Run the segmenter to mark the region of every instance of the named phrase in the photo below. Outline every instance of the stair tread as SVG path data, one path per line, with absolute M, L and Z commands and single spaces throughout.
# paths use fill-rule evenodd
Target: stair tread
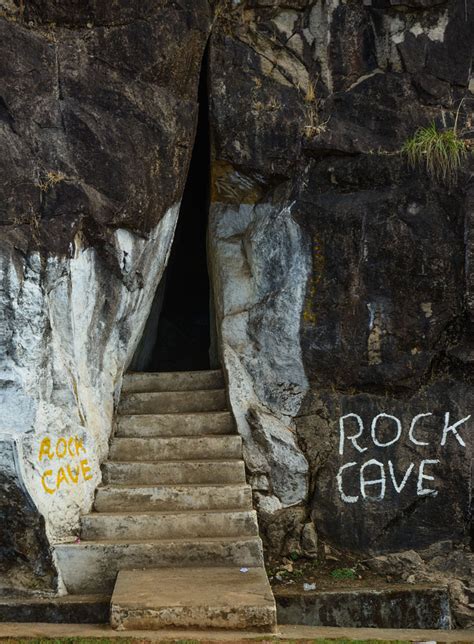
M 115 483 L 98 487 L 93 508 L 93 512 L 187 512 L 247 510 L 252 510 L 252 493 L 250 485 L 244 482 L 235 482 L 221 483 L 217 482 L 203 483 L 199 482 L 191 483 L 141 483 L 133 482 Z
M 82 540 L 77 543 L 64 543 L 55 545 L 55 549 L 70 548 L 79 548 L 83 546 L 94 545 L 149 545 L 169 544 L 202 543 L 225 543 L 234 544 L 244 542 L 253 542 L 261 539 L 256 534 L 255 536 L 227 537 L 204 537 L 161 539 L 114 539 Z
M 112 440 L 128 440 L 149 442 L 151 440 L 167 440 L 184 439 L 189 440 L 214 439 L 221 440 L 219 439 L 232 437 L 241 438 L 240 434 L 235 433 L 221 434 L 210 434 L 188 435 L 159 436 L 149 436 L 145 437 L 133 436 L 119 436 L 115 435 Z
M 175 464 L 179 463 L 183 464 L 194 463 L 221 463 L 240 462 L 242 459 L 241 455 L 233 457 L 228 457 L 224 460 L 220 460 L 210 459 L 203 458 L 198 461 L 193 460 L 184 458 L 175 461 L 163 460 L 158 461 L 154 460 L 149 460 L 141 459 L 143 460 L 125 461 L 113 460 L 105 461 L 104 464 L 129 464 L 152 465 L 160 465 L 173 463 Z
M 160 516 L 174 516 L 178 515 L 193 516 L 200 516 L 206 514 L 218 515 L 227 514 L 246 514 L 256 512 L 252 508 L 246 509 L 236 507 L 236 508 L 191 510 L 177 510 L 155 511 L 118 511 L 114 512 L 108 511 L 105 512 L 97 511 L 92 512 L 82 515 L 82 518 L 87 517 L 106 517 L 110 516 L 114 517 L 121 516 L 132 517 L 151 516 L 155 517 Z
M 137 415 L 162 413 L 173 414 L 177 412 L 214 411 L 225 411 L 229 408 L 226 393 L 226 389 L 221 387 L 213 389 L 198 389 L 179 391 L 123 391 L 118 409 L 119 415 L 123 413 Z
M 160 396 L 172 394 L 177 396 L 188 397 L 195 394 L 201 394 L 210 395 L 216 393 L 222 393 L 226 391 L 224 387 L 208 389 L 197 389 L 190 391 L 175 390 L 161 391 L 135 392 L 123 392 L 123 395 L 127 397 L 134 396 L 151 396 L 158 395 Z
M 146 428 L 141 427 L 129 428 L 121 427 L 119 431 L 114 435 L 113 439 L 138 439 L 146 441 L 154 440 L 156 438 L 164 438 L 168 439 L 179 438 L 215 438 L 216 436 L 228 438 L 230 436 L 239 436 L 233 428 L 225 431 L 221 429 L 212 434 L 201 434 L 199 430 L 193 430 L 188 434 L 184 433 L 182 429 L 178 430 L 179 433 L 171 432 L 167 427 L 166 429 L 157 427 L 153 428 L 148 427 Z
M 220 416 L 225 415 L 230 417 L 231 413 L 229 409 L 214 410 L 210 409 L 209 411 L 178 411 L 173 413 L 167 412 L 160 414 L 120 414 L 120 418 L 162 418 L 163 416 L 173 418 L 179 418 L 179 416 Z M 161 391 L 155 392 L 156 393 L 161 393 L 162 394 L 167 392 Z M 221 388 L 217 391 L 223 391 Z M 188 392 L 180 392 L 183 393 L 190 393 Z
M 242 459 L 242 440 L 239 435 L 219 436 L 208 435 L 204 436 L 178 437 L 154 437 L 142 438 L 114 437 L 111 442 L 108 460 L 112 462 L 122 461 L 165 462 L 172 460 L 185 462 L 205 460 L 205 461 L 221 459 L 226 460 Z
M 158 371 L 154 372 L 144 371 L 130 371 L 125 373 L 123 377 L 132 377 L 137 376 L 144 377 L 168 376 L 191 375 L 189 374 L 196 375 L 208 374 L 211 375 L 218 375 L 222 374 L 222 369 L 211 369 L 209 370 L 203 370 L 181 371 Z
M 128 460 L 108 461 L 101 465 L 105 483 L 109 484 L 120 483 L 138 485 L 143 483 L 154 485 L 177 485 L 189 483 L 200 483 L 212 485 L 216 483 L 245 483 L 245 467 L 242 458 L 236 454 L 234 458 L 230 457 L 217 459 L 183 460 Z
M 139 629 L 160 629 L 178 626 L 197 629 L 205 628 L 274 631 L 276 627 L 276 604 L 263 567 L 250 567 L 246 575 L 242 575 L 236 566 L 222 566 L 221 570 L 216 567 L 194 567 L 178 569 L 172 567 L 152 570 L 124 570 L 119 572 L 111 603 L 111 622 L 114 627 L 126 630 Z M 196 578 L 200 583 L 200 592 L 196 593 L 195 586 Z
M 57 604 L 73 604 L 78 603 L 110 601 L 111 595 L 108 593 L 87 593 L 85 594 L 70 594 L 62 595 L 40 596 L 24 596 L 20 595 L 16 596 L 0 596 L 0 605 L 12 605 L 21 604 L 34 606 L 35 605 L 47 605 L 52 603 Z
M 216 567 L 200 567 L 192 566 L 179 569 L 172 567 L 148 570 L 125 570 L 119 572 L 119 579 L 111 602 L 132 607 L 137 605 L 152 609 L 161 605 L 166 608 L 173 606 L 192 606 L 210 603 L 234 605 L 237 599 L 236 592 L 240 592 L 245 596 L 238 599 L 245 605 L 269 605 L 275 609 L 274 598 L 264 568 L 260 566 L 249 567 L 247 574 L 243 576 L 235 565 Z M 195 593 L 194 580 L 205 578 L 201 593 Z M 135 593 L 130 593 L 131 582 L 135 576 L 138 581 Z M 151 580 L 150 593 L 142 592 L 147 580 Z M 184 585 L 172 584 L 178 578 L 185 581 Z
M 129 464 L 152 465 L 161 466 L 165 464 L 192 463 L 197 464 L 201 463 L 205 464 L 214 463 L 229 463 L 242 462 L 242 457 L 240 456 L 235 458 L 215 459 L 208 459 L 202 458 L 197 460 L 193 459 L 164 460 L 157 461 L 129 460 L 124 461 L 120 460 L 110 460 L 104 461 L 103 465 L 110 464 Z
M 124 490 L 128 489 L 132 490 L 139 489 L 172 489 L 183 488 L 187 489 L 200 488 L 230 488 L 235 489 L 250 488 L 250 485 L 246 483 L 192 483 L 184 484 L 186 483 L 170 484 L 137 484 L 133 485 L 116 483 L 118 484 L 113 484 L 99 485 L 96 490 L 104 490 L 117 489 Z

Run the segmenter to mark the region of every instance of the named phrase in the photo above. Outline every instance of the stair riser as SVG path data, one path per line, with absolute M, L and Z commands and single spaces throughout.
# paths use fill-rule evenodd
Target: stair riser
M 0 623 L 4 622 L 66 624 L 71 628 L 71 624 L 104 624 L 109 622 L 110 616 L 110 595 L 97 594 L 99 595 L 55 596 L 47 599 L 39 596 L 31 596 L 11 598 L 0 596 Z M 25 641 L 16 639 L 6 639 L 7 642 L 16 642 Z
M 122 398 L 119 409 L 119 413 L 124 414 L 156 414 L 177 413 L 198 412 L 225 411 L 227 407 L 226 395 L 224 390 L 212 391 L 174 392 L 166 392 L 134 394 L 127 394 Z
M 193 436 L 205 434 L 214 435 L 235 433 L 235 429 L 232 417 L 229 412 L 202 412 L 197 414 L 166 414 L 118 416 L 117 421 L 117 429 L 116 436 L 121 437 L 141 437 L 145 438 L 152 437 Z
M 243 541 L 201 543 L 190 542 L 123 544 L 67 544 L 56 546 L 55 550 L 64 583 L 68 592 L 80 594 L 99 592 L 112 592 L 117 573 L 120 569 L 130 569 L 196 566 L 263 566 L 262 546 L 259 537 Z
M 167 463 L 107 463 L 103 466 L 104 484 L 148 485 L 211 484 L 230 484 L 245 483 L 245 472 L 243 462 L 238 460 L 223 462 L 207 462 L 203 461 L 197 464 L 187 462 Z
M 240 631 L 267 632 L 274 632 L 276 628 L 276 612 L 274 608 L 268 607 L 240 606 L 234 609 L 226 605 L 213 607 L 193 607 L 191 611 L 188 607 L 178 607 L 172 606 L 161 609 L 156 609 L 143 611 L 126 608 L 122 609 L 118 606 L 112 606 L 111 615 L 111 624 L 113 628 L 120 628 L 124 630 L 142 630 L 147 631 L 163 629 L 216 629 Z
M 208 371 L 204 372 L 153 373 L 146 373 L 126 374 L 124 377 L 122 392 L 132 393 L 133 392 L 158 392 L 187 391 L 219 389 L 224 387 L 224 379 L 221 371 Z
M 181 438 L 135 439 L 119 438 L 112 441 L 109 460 L 126 461 L 194 460 L 201 459 L 238 459 L 242 457 L 242 448 L 240 436 Z
M 177 539 L 185 537 L 199 538 L 232 537 L 247 537 L 259 535 L 255 512 L 241 512 L 227 513 L 223 512 L 215 514 L 190 515 L 185 513 L 176 515 L 120 515 L 116 516 L 96 514 L 82 516 L 82 538 L 86 540 L 116 539 L 120 540 L 161 539 Z
M 210 488 L 192 488 L 166 487 L 127 489 L 112 488 L 98 488 L 94 506 L 95 510 L 100 512 L 155 511 L 184 511 L 189 510 L 252 509 L 252 498 L 250 486 L 243 486 L 236 487 Z

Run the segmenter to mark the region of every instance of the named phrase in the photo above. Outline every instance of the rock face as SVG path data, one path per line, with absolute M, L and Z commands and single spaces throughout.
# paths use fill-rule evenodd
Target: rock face
M 247 462 L 260 512 L 260 524 L 270 557 L 304 550 L 306 525 L 315 525 L 320 541 L 362 556 L 430 547 L 447 540 L 469 568 L 472 437 L 472 203 L 467 186 L 471 157 L 464 163 L 455 189 L 429 179 L 423 169 L 409 169 L 400 149 L 417 128 L 435 121 L 439 127 L 453 126 L 459 106 L 458 132 L 467 137 L 471 128 L 469 82 L 474 11 L 462 1 L 405 2 L 317 0 L 313 2 L 230 2 L 217 18 L 211 37 L 210 87 L 213 170 L 210 240 L 223 361 L 229 376 L 231 400 L 249 454 Z M 460 583 L 464 591 L 453 592 L 456 624 L 472 623 L 467 617 L 469 575 L 463 572 Z M 256 226 L 265 231 L 257 244 Z M 434 570 L 424 576 L 433 582 Z
M 387 178 L 375 189 L 367 190 L 366 179 L 375 169 L 362 162 L 323 164 L 308 180 L 302 213 L 314 241 L 315 265 L 312 280 L 317 285 L 311 304 L 311 319 L 304 323 L 303 342 L 307 368 L 315 382 L 302 413 L 299 430 L 308 447 L 315 477 L 313 508 L 320 529 L 346 547 L 376 551 L 426 545 L 440 538 L 468 534 L 470 494 L 469 483 L 470 425 L 473 391 L 468 378 L 469 347 L 464 309 L 464 214 L 458 197 L 446 197 L 435 187 L 428 186 L 420 176 L 411 177 L 393 161 L 379 158 L 376 170 Z M 316 190 L 330 171 L 338 186 L 348 180 L 346 172 L 361 177 L 350 195 Z M 361 506 L 365 508 L 364 530 L 359 526 Z M 436 483 L 425 485 L 424 475 L 436 477 Z M 366 490 L 363 482 L 380 478 L 381 484 L 369 483 Z M 328 391 L 328 384 L 333 384 L 339 393 Z M 354 442 L 350 438 L 360 433 L 360 438 Z M 345 271 L 340 273 L 342 257 Z
M 56 584 L 48 548 L 49 544 L 76 538 L 79 515 L 89 509 L 100 477 L 100 463 L 107 453 L 116 393 L 120 390 L 121 377 L 137 345 L 170 250 L 193 140 L 197 113 L 197 88 L 201 61 L 209 29 L 209 9 L 206 2 L 184 2 L 177 8 L 171 3 L 63 3 L 52 1 L 3 2 L 0 6 L 2 92 L 0 102 L 1 173 L 0 200 L 1 241 L 0 308 L 2 317 L 0 394 L 1 398 L 0 434 L 16 444 L 19 456 L 16 466 L 2 467 L 2 488 L 13 492 L 2 501 L 2 511 L 13 520 L 10 546 L 7 538 L 0 551 L 7 567 L 18 559 L 19 586 L 32 587 L 40 573 L 43 586 Z M 8 554 L 12 548 L 21 551 L 14 541 L 21 526 L 29 551 L 24 561 Z M 32 580 L 23 579 L 30 569 Z
M 57 584 L 46 544 L 75 537 L 80 513 L 88 512 L 105 454 L 122 376 L 137 346 L 169 254 L 194 137 L 199 69 L 209 35 L 208 92 L 211 151 L 208 253 L 219 354 L 228 382 L 230 401 L 244 445 L 245 461 L 269 558 L 296 552 L 314 558 L 327 547 L 360 555 L 384 571 L 405 568 L 403 551 L 413 552 L 415 579 L 450 583 L 454 625 L 472 625 L 469 606 L 472 435 L 474 306 L 472 154 L 464 161 L 454 188 L 430 179 L 422 167 L 409 169 L 400 148 L 419 126 L 456 127 L 462 137 L 472 138 L 472 53 L 473 8 L 463 0 L 242 0 L 162 2 L 66 3 L 49 0 L 0 0 L 1 58 L 0 137 L 2 145 L 0 199 L 1 433 L 18 451 L 17 465 L 2 465 L 3 488 L 17 490 L 1 505 L 8 516 L 25 517 L 31 553 L 37 552 L 44 587 Z M 32 563 L 3 554 L 11 578 L 31 588 L 39 574 Z
M 293 505 L 304 500 L 307 493 L 307 462 L 295 443 L 293 420 L 300 407 L 307 385 L 299 342 L 299 318 L 304 298 L 304 287 L 310 269 L 303 236 L 291 213 L 291 208 L 282 208 L 269 203 L 261 203 L 254 208 L 244 205 L 226 205 L 219 202 L 211 208 L 210 243 L 216 310 L 221 337 L 220 346 L 230 383 L 230 399 L 240 432 L 244 438 L 245 460 L 257 498 L 263 510 Z
M 0 462 L 1 466 L 0 479 L 0 570 L 1 574 L 0 595 L 7 594 L 11 591 L 22 592 L 56 589 L 56 575 L 51 556 L 48 550 L 48 543 L 45 532 L 44 520 L 39 514 L 18 476 L 19 459 L 15 443 L 5 438 L 0 441 Z

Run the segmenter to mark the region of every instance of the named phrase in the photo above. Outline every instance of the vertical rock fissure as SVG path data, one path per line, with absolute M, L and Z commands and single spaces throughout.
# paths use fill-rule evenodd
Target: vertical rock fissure
M 131 365 L 131 370 L 154 371 L 174 371 L 208 369 L 210 365 L 209 360 L 210 332 L 210 289 L 207 262 L 206 241 L 208 220 L 210 171 L 209 129 L 207 81 L 208 58 L 206 50 L 203 56 L 198 94 L 199 110 L 195 139 L 176 230 L 167 268 L 156 293 L 148 321 Z

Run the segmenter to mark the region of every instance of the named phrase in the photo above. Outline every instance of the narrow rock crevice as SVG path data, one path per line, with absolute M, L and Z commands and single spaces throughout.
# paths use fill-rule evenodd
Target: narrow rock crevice
M 156 292 L 151 312 L 140 343 L 131 366 L 133 370 L 154 371 L 206 370 L 210 368 L 209 352 L 211 331 L 210 292 L 206 246 L 209 203 L 210 169 L 208 101 L 207 78 L 208 58 L 206 49 L 202 62 L 198 97 L 199 107 L 197 127 L 192 155 L 180 209 L 180 213 L 166 272 Z

